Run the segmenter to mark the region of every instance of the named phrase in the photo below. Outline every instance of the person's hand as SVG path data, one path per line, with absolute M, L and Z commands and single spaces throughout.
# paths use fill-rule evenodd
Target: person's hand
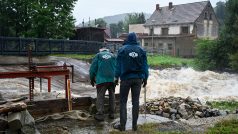
M 118 78 L 115 78 L 114 80 L 114 84 L 115 86 L 118 85 Z
M 144 88 L 145 86 L 146 88 L 147 83 L 147 79 L 143 79 L 142 83 Z
M 95 85 L 95 80 L 90 80 L 90 82 L 93 88 Z

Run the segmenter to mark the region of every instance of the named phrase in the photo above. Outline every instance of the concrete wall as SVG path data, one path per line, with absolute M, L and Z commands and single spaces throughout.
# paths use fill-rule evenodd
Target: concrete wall
M 195 50 L 194 37 L 154 37 L 153 40 L 154 46 L 152 46 L 152 39 L 150 38 L 146 38 L 142 40 L 143 43 L 143 47 L 150 53 L 166 54 L 175 56 L 190 57 L 194 56 L 195 54 Z M 147 44 L 146 47 L 144 44 Z M 172 46 L 169 46 L 170 45 Z
M 154 47 L 152 45 L 152 39 L 150 38 L 143 39 L 144 44 L 146 44 L 147 42 L 148 46 L 144 46 L 146 45 L 142 46 L 150 53 L 150 52 L 153 53 L 163 54 L 174 55 L 174 51 L 173 50 L 175 47 L 175 38 L 168 38 L 156 37 L 153 39 Z M 172 45 L 172 49 L 169 49 L 169 45 Z
M 191 57 L 195 55 L 195 48 L 194 37 L 178 37 L 180 38 L 176 38 L 176 56 L 189 57 Z
M 143 25 L 145 24 L 130 24 L 129 27 L 129 33 L 133 32 L 138 33 L 144 33 L 144 26 Z

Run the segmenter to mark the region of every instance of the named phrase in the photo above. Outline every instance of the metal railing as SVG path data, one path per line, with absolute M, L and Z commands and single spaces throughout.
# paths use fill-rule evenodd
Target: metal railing
M 105 43 L 99 42 L 90 41 L 72 40 L 60 40 L 48 39 L 28 38 L 7 37 L 0 37 L 0 55 L 27 55 L 27 45 L 31 43 L 33 44 L 33 48 L 32 53 L 35 55 L 39 55 L 58 54 L 92 54 L 97 53 L 99 49 Z

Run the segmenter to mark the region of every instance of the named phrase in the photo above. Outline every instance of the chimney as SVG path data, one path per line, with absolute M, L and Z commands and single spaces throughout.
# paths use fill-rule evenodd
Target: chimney
M 158 11 L 160 9 L 160 5 L 158 4 L 156 4 L 156 10 Z
M 169 9 L 172 9 L 173 7 L 173 3 L 171 2 L 169 2 Z

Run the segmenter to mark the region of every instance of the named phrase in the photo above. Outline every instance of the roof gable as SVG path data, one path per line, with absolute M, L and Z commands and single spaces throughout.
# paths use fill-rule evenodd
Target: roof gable
M 198 2 L 185 4 L 177 5 L 173 5 L 173 8 L 171 9 L 170 10 L 168 6 L 164 7 L 162 7 L 158 10 L 155 10 L 154 12 L 148 20 L 146 21 L 145 26 L 154 25 L 172 24 L 185 23 L 191 23 L 195 22 L 205 8 L 209 1 L 201 1 L 203 2 Z

